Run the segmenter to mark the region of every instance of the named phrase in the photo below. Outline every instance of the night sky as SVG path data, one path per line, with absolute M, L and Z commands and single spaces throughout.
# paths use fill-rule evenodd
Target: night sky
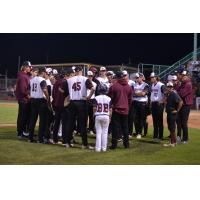
M 147 34 L 149 33 L 141 34 L 128 34 L 122 33 L 124 34 L 0 34 L 0 73 L 4 74 L 6 68 L 8 71 L 8 75 L 13 77 L 16 75 L 18 62 L 18 56 L 21 56 L 21 63 L 25 60 L 30 60 L 32 64 L 58 63 L 73 62 L 87 62 L 104 65 L 128 63 L 130 58 L 132 63 L 137 64 L 141 62 L 146 63 L 163 64 L 170 65 L 172 64 L 193 50 L 193 34 Z

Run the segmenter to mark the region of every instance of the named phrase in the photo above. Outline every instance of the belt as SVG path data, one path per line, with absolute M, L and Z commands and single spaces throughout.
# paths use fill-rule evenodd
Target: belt
M 101 116 L 106 115 L 104 116 L 109 116 L 109 114 L 98 114 L 94 116 Z
M 83 101 L 87 101 L 83 99 L 81 100 L 69 100 L 74 102 Z
M 139 101 L 134 100 L 133 103 L 136 102 L 134 103 L 141 104 L 147 104 L 146 100 L 145 102 Z
M 154 101 L 150 103 L 154 104 L 152 103 L 157 104 L 165 104 L 162 102 Z

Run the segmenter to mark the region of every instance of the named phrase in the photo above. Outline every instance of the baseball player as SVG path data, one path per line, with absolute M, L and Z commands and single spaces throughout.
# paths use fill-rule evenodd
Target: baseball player
M 108 132 L 109 122 L 111 118 L 112 111 L 111 106 L 111 98 L 105 95 L 107 91 L 107 89 L 105 85 L 100 85 L 98 89 L 99 89 L 99 91 L 100 95 L 96 96 L 94 100 L 93 108 L 95 119 L 96 137 L 96 145 L 95 150 L 98 152 L 107 150 Z
M 136 83 L 134 82 L 136 81 L 134 81 L 130 79 L 129 80 L 129 75 L 127 71 L 125 70 L 122 71 L 125 77 L 125 78 L 130 86 L 131 86 Z
M 146 112 L 146 107 L 148 103 L 148 96 L 147 96 L 149 92 L 149 86 L 148 84 L 144 82 L 144 75 L 141 73 L 137 73 L 136 76 L 136 83 L 132 86 L 133 92 L 133 104 L 135 115 L 134 120 L 135 118 L 135 125 L 136 135 L 137 139 L 141 139 L 143 127 L 146 122 L 147 113 Z
M 30 77 L 28 76 L 28 72 L 29 74 L 31 69 L 31 63 L 28 61 L 24 61 L 26 62 L 23 62 L 21 70 L 18 74 L 17 76 L 16 91 L 16 97 L 18 101 L 19 108 L 18 108 L 17 127 L 18 136 L 19 138 L 23 137 L 25 132 L 27 132 L 27 127 L 29 126 L 30 108 L 30 96 L 29 91 Z
M 106 75 L 108 79 L 109 84 L 109 88 L 114 84 L 114 79 L 113 79 L 115 75 L 113 71 L 108 71 L 106 74 Z M 110 121 L 108 130 L 108 134 L 111 134 L 112 130 L 112 121 Z M 122 141 L 121 136 L 119 136 L 119 140 Z M 109 89 L 107 90 L 109 91 Z
M 39 114 L 39 126 L 38 143 L 43 143 L 44 141 L 45 134 L 46 130 L 47 108 L 47 107 L 49 103 L 49 97 L 46 80 L 45 81 L 46 69 L 42 67 L 39 70 L 38 74 L 39 75 L 30 80 L 30 87 L 31 107 L 31 113 L 29 129 L 29 142 L 33 142 L 34 131 L 36 123 Z
M 88 145 L 87 134 L 86 127 L 87 129 L 87 100 L 89 100 L 93 94 L 94 93 L 94 89 L 91 81 L 87 78 L 82 75 L 83 74 L 82 67 L 78 66 L 75 69 L 76 76 L 72 77 L 67 80 L 69 96 L 70 96 L 70 103 L 69 107 L 71 116 L 69 120 L 70 128 L 70 134 L 68 138 L 72 137 L 73 128 L 73 123 L 75 120 L 77 114 L 80 124 L 80 131 L 82 138 L 82 149 L 86 149 L 87 148 L 92 149 L 92 147 Z M 87 97 L 87 89 L 91 90 L 89 95 Z M 66 142 L 70 145 L 70 140 Z
M 167 92 L 166 107 L 167 119 L 168 129 L 170 133 L 170 143 L 168 144 L 164 144 L 165 147 L 175 147 L 176 143 L 176 136 L 175 132 L 176 128 L 176 122 L 177 114 L 181 108 L 183 103 L 180 97 L 177 93 L 173 88 L 173 84 L 172 82 L 168 82 L 167 85 L 167 89 L 166 94 Z
M 72 135 L 71 134 L 71 138 L 69 138 L 69 129 L 71 125 L 69 124 L 69 120 L 71 116 L 70 109 L 69 110 L 70 99 L 68 91 L 68 87 L 67 80 L 68 79 L 74 76 L 74 72 L 72 68 L 71 68 L 64 70 L 64 78 L 62 84 L 59 88 L 59 91 L 63 94 L 64 100 L 62 115 L 62 133 L 63 145 L 67 148 L 71 146 L 72 147 L 74 142 L 73 139 Z
M 52 104 L 55 114 L 54 119 L 53 136 L 53 144 L 56 143 L 58 143 L 58 134 L 60 125 L 62 120 L 61 121 L 63 111 L 64 103 L 64 98 L 63 93 L 61 93 L 59 89 L 61 86 L 63 82 L 64 74 L 62 73 L 56 77 L 56 81 L 54 85 L 53 86 L 52 94 L 53 100 Z
M 159 79 L 155 73 L 153 71 L 150 75 L 152 85 L 151 86 L 151 98 L 150 96 L 151 104 L 151 108 L 153 121 L 153 125 L 154 129 L 153 138 L 157 143 L 158 140 L 158 142 L 163 139 L 163 130 L 164 132 L 163 119 L 164 106 L 165 96 L 165 85 L 159 81 Z
M 129 138 L 133 137 L 132 136 L 133 128 L 133 123 L 135 120 L 135 116 L 134 118 L 135 113 L 133 104 L 133 100 L 129 108 L 128 122 Z M 134 81 L 130 79 L 129 80 L 129 75 L 127 71 L 126 70 L 122 71 L 128 83 L 132 88 L 135 83 L 135 81 Z
M 31 72 L 31 78 L 33 78 L 38 75 L 38 71 L 39 69 L 35 67 L 34 67 Z
M 48 107 L 47 108 L 47 114 L 46 118 L 47 116 L 46 123 L 46 131 L 45 140 L 44 142 L 48 144 L 50 139 L 50 130 L 52 123 L 53 125 L 54 118 L 53 113 L 53 109 L 51 108 L 51 104 L 53 99 L 52 98 L 52 94 L 53 86 L 50 80 L 50 79 L 53 75 L 53 69 L 51 68 L 46 68 L 46 73 L 45 78 L 47 86 L 47 88 L 49 96 L 49 101 L 48 101 L 50 106 Z
M 190 112 L 191 107 L 193 104 L 193 94 L 192 83 L 190 78 L 188 72 L 184 70 L 180 75 L 181 80 L 181 84 L 177 91 L 179 95 L 183 101 L 183 105 L 178 113 L 178 122 L 183 132 L 182 138 L 182 142 L 183 144 L 187 144 L 188 142 L 188 120 Z M 181 138 L 181 129 L 178 134 L 179 138 L 179 141 Z
M 95 93 L 94 93 L 90 99 L 88 101 L 88 109 L 89 125 L 89 132 L 92 136 L 94 133 L 94 123 L 93 110 L 93 106 L 95 95 Z M 92 81 L 93 77 L 93 73 L 92 71 L 88 71 L 87 74 L 88 79 L 91 81 L 95 92 L 97 86 L 97 84 L 96 83 Z M 87 95 L 88 97 L 90 93 L 90 89 L 88 89 L 87 91 Z
M 109 87 L 112 85 L 114 73 L 113 71 L 108 71 L 106 74 L 109 84 Z
M 111 97 L 113 107 L 112 122 L 112 144 L 110 148 L 111 149 L 113 150 L 117 148 L 118 137 L 123 134 L 123 144 L 125 148 L 129 148 L 128 126 L 128 119 L 129 107 L 131 103 L 132 94 L 132 90 L 130 86 L 128 84 L 122 72 L 118 71 L 116 74 L 117 81 L 110 87 L 109 92 L 109 97 Z
M 107 71 L 105 67 L 100 67 L 100 69 L 99 73 L 100 73 L 98 78 L 97 79 L 99 80 L 100 84 L 104 84 L 108 87 L 106 88 L 109 88 L 109 83 L 108 79 L 106 75 Z
M 100 83 L 97 76 L 98 75 L 98 71 L 97 68 L 96 68 L 93 66 L 89 68 L 90 69 L 88 70 L 93 72 L 93 76 L 92 81 L 96 83 L 97 84 L 95 92 L 95 96 L 99 95 L 98 92 L 98 87 L 100 84 Z

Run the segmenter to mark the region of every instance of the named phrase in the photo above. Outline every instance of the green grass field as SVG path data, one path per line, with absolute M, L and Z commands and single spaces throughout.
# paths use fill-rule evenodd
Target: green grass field
M 162 141 L 162 144 L 157 144 L 152 142 L 152 129 L 150 128 L 148 137 L 140 140 L 132 139 L 130 141 L 130 149 L 124 149 L 121 143 L 119 143 L 119 148 L 114 151 L 109 150 L 109 151 L 102 153 L 97 153 L 93 151 L 80 149 L 81 143 L 80 137 L 76 137 L 77 143 L 74 148 L 68 149 L 58 145 L 48 145 L 32 143 L 31 144 L 24 140 L 19 140 L 16 136 L 16 127 L 2 127 L 2 123 L 15 123 L 17 114 L 17 105 L 0 103 L 0 164 L 66 164 L 64 165 L 71 164 L 107 164 L 111 165 L 120 164 L 181 164 L 200 164 L 200 155 L 199 157 L 200 147 L 199 143 L 200 139 L 199 129 L 189 129 L 190 142 L 186 145 L 179 145 L 175 148 L 165 148 L 161 145 L 168 140 Z M 94 145 L 95 141 L 95 136 L 89 136 L 89 142 Z M 168 136 L 168 132 L 165 128 L 165 136 Z

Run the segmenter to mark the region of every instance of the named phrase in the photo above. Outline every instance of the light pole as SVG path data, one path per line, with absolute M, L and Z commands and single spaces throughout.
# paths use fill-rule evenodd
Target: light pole
M 20 70 L 20 56 L 18 56 L 18 68 L 17 72 L 21 71 Z
M 194 33 L 194 44 L 193 57 L 193 61 L 196 61 L 197 59 L 197 33 Z

